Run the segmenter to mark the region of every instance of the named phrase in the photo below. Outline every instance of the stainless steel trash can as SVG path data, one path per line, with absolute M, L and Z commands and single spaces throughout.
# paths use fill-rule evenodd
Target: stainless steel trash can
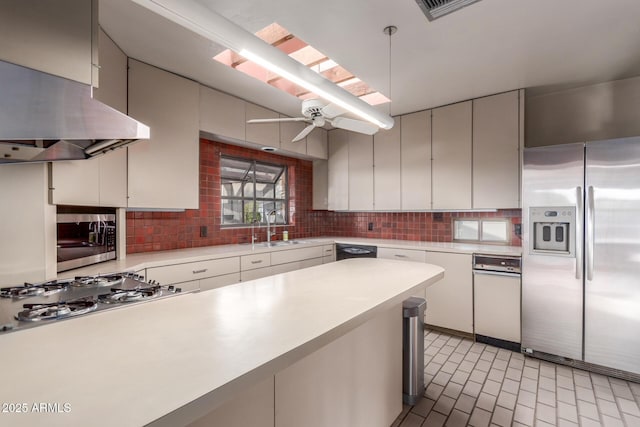
M 411 297 L 403 302 L 403 402 L 408 405 L 415 405 L 425 392 L 424 378 L 424 316 L 426 308 L 426 302 L 424 298 Z

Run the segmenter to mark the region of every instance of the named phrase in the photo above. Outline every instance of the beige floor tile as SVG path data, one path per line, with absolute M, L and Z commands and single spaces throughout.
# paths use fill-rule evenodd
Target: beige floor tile
M 454 407 L 459 410 L 468 414 L 471 413 L 476 402 L 476 399 L 473 397 L 465 394 L 461 394 L 456 403 Z
M 606 376 L 594 373 L 590 373 L 590 378 L 591 376 L 592 383 L 594 386 L 597 385 L 604 386 L 608 388 L 610 388 L 610 384 L 608 379 Z
M 429 374 L 434 375 L 439 371 L 442 365 L 432 362 L 430 362 L 425 368 L 424 372 Z
M 499 349 L 497 354 L 496 357 L 497 359 L 509 361 L 513 352 L 503 349 Z
M 479 360 L 476 365 L 476 369 L 485 372 L 489 372 L 489 371 L 491 368 L 491 362 L 484 360 Z
M 525 366 L 532 367 L 536 369 L 538 369 L 540 365 L 540 361 L 531 357 L 525 357 Z
M 585 388 L 578 386 L 576 386 L 576 395 L 577 399 L 585 401 L 591 403 L 595 403 L 595 397 L 593 392 L 591 389 Z
M 640 417 L 640 410 L 636 402 L 618 397 L 617 402 L 622 412 L 636 417 Z
M 478 369 L 474 369 L 469 377 L 469 380 L 480 383 L 482 383 L 486 380 L 487 376 L 488 373 L 480 370 Z
M 434 400 L 427 398 L 421 398 L 416 405 L 411 408 L 411 412 L 423 417 L 426 417 L 432 409 L 435 404 Z
M 555 427 L 555 423 L 548 423 L 544 421 L 536 419 L 535 423 L 535 427 Z
M 513 411 L 499 406 L 497 406 L 493 412 L 492 423 L 501 426 L 506 427 L 510 427 L 513 417 Z
M 543 377 L 554 378 L 555 380 L 556 375 L 555 366 L 549 363 L 544 362 L 546 363 L 541 364 L 540 369 L 540 376 Z
M 523 377 L 529 378 L 537 381 L 539 374 L 539 370 L 533 367 L 529 366 L 525 366 L 523 370 Z
M 484 427 L 488 426 L 491 418 L 492 413 L 479 408 L 475 408 L 469 420 L 469 425 L 476 427 Z
M 578 412 L 581 417 L 585 417 L 597 420 L 599 416 L 598 410 L 595 404 L 579 400 L 578 399 Z
M 556 397 L 555 393 L 547 390 L 541 389 L 539 389 L 538 392 L 537 397 L 537 401 L 544 404 L 554 407 L 556 406 Z
M 443 426 L 445 422 L 447 417 L 446 416 L 434 411 L 432 411 L 426 419 L 422 425 L 424 427 L 439 427 Z
M 516 407 L 514 414 L 514 421 L 518 422 L 527 426 L 533 426 L 534 418 L 534 409 L 518 404 Z
M 457 370 L 452 377 L 450 381 L 459 384 L 464 385 L 469 377 L 469 373 L 463 371 Z
M 579 422 L 580 427 L 602 427 L 601 423 L 598 421 L 594 420 L 584 417 L 580 417 Z
M 456 399 L 458 398 L 462 391 L 463 387 L 462 385 L 451 382 L 444 388 L 443 395 Z
M 442 365 L 447 361 L 448 357 L 449 356 L 439 353 L 437 353 L 431 360 L 431 362 Z
M 611 417 L 603 414 L 602 418 L 603 426 L 606 427 L 624 427 L 624 424 L 622 420 L 618 418 Z
M 500 393 L 497 400 L 497 405 L 501 406 L 508 409 L 513 410 L 515 409 L 515 407 L 517 399 L 517 395 L 510 393 L 507 392 L 503 390 Z
M 557 381 L 557 386 L 560 387 L 570 390 L 574 390 L 575 389 L 572 377 L 562 376 L 563 375 L 558 375 L 556 379 Z
M 409 413 L 404 419 L 400 425 L 400 427 L 421 427 L 425 419 L 415 414 L 411 413 Z
M 478 408 L 483 409 L 487 411 L 492 412 L 495 406 L 497 397 L 486 393 L 481 393 L 477 400 L 476 404 L 476 408 Z
M 505 371 L 493 368 L 492 367 L 488 374 L 488 379 L 491 380 L 498 382 L 502 382 L 505 376 Z
M 450 355 L 448 361 L 458 364 L 463 361 L 464 355 L 460 353 L 454 353 Z
M 510 367 L 506 370 L 505 377 L 507 378 L 516 381 L 520 381 L 522 376 L 522 371 L 519 369 Z
M 488 379 L 485 383 L 483 388 L 483 392 L 496 396 L 500 393 L 501 383 L 499 382 Z
M 576 405 L 576 401 L 575 394 L 573 391 L 566 389 L 558 387 L 557 390 L 557 397 L 558 401 L 566 403 L 574 406 Z
M 504 371 L 506 370 L 509 362 L 503 359 L 498 359 L 496 355 L 496 358 L 493 363 L 492 365 L 492 369 L 493 368 Z
M 519 405 L 523 405 L 531 408 L 535 408 L 536 402 L 536 394 L 524 390 L 520 390 L 518 397 L 517 402 Z
M 601 399 L 597 399 L 597 406 L 602 414 L 617 418 L 621 418 L 621 415 L 615 402 L 613 402 Z
M 577 411 L 577 407 L 563 402 L 557 402 L 557 413 L 558 417 L 572 422 L 577 422 L 578 420 Z
M 558 427 L 578 427 L 579 425 L 575 422 L 570 421 L 562 419 L 558 419 L 557 424 Z
M 444 388 L 443 386 L 433 383 L 426 387 L 425 396 L 433 400 L 437 400 L 440 396 Z
M 509 393 L 516 394 L 518 393 L 520 384 L 518 381 L 516 381 L 509 379 L 505 379 L 502 384 L 502 390 L 503 390 Z
M 593 389 L 596 397 L 596 398 L 601 399 L 610 400 L 608 401 L 614 402 L 615 400 L 612 389 L 608 386 L 596 385 L 595 384 Z
M 553 378 L 545 377 L 541 375 L 539 379 L 539 388 L 551 391 L 555 391 L 556 387 L 556 384 L 555 377 Z
M 565 366 L 559 365 L 556 368 L 556 372 L 558 376 L 562 376 L 566 377 L 573 378 L 573 372 L 571 368 Z
M 536 380 L 529 378 L 522 378 L 520 385 L 520 389 L 535 393 L 536 391 L 537 393 L 538 384 Z
M 454 346 L 446 345 L 440 350 L 440 352 L 438 353 L 443 354 L 448 356 L 450 355 L 454 352 L 455 348 Z
M 536 419 L 555 425 L 556 419 L 556 411 L 555 407 L 554 407 L 539 403 L 537 406 L 535 413 Z
M 629 414 L 623 413 L 623 418 L 627 425 L 627 426 L 631 426 L 635 427 L 636 426 L 640 426 L 640 417 L 637 417 Z
M 633 394 L 632 394 L 631 390 L 627 384 L 622 385 L 616 383 L 612 383 L 611 386 L 614 395 L 619 398 L 623 398 L 631 400 L 634 400 Z
M 522 370 L 524 366 L 524 356 L 518 353 L 514 353 L 511 358 L 509 362 L 509 367 L 517 368 L 518 369 Z
M 481 354 L 480 359 L 483 360 L 487 360 L 485 361 L 493 362 L 493 361 L 495 358 L 496 353 L 494 353 L 486 350 Z
M 446 386 L 449 382 L 452 376 L 453 375 L 440 371 L 435 376 L 432 381 L 434 383 L 439 385 Z
M 432 409 L 445 415 L 449 415 L 455 404 L 456 400 L 450 397 L 442 395 L 438 400 Z
M 464 356 L 464 360 L 469 361 L 475 363 L 480 359 L 480 354 L 478 353 L 469 352 Z
M 462 361 L 458 367 L 458 369 L 459 369 L 465 372 L 470 372 L 472 371 L 474 367 L 474 364 L 475 363 L 464 360 L 463 363 Z
M 482 388 L 482 384 L 476 383 L 472 381 L 468 381 L 463 389 L 463 393 L 471 396 L 477 398 L 479 395 Z
M 574 382 L 576 386 L 584 387 L 585 388 L 592 389 L 593 387 L 591 381 L 590 376 L 586 375 L 587 376 L 576 374 L 574 371 Z
M 469 415 L 465 413 L 458 410 L 454 409 L 451 414 L 447 420 L 445 425 L 448 427 L 462 427 L 466 426 L 469 418 Z
M 442 366 L 441 371 L 449 374 L 453 374 L 455 372 L 459 365 L 455 363 L 448 361 Z

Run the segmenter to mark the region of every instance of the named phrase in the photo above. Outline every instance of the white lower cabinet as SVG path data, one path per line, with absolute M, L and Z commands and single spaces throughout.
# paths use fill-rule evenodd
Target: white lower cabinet
M 519 276 L 511 275 L 499 275 L 481 272 L 474 272 L 473 278 L 474 282 L 474 322 L 475 334 L 518 343 L 521 341 L 520 326 L 521 281 Z
M 158 282 L 162 285 L 175 285 L 179 284 L 183 290 L 195 290 L 200 289 L 200 281 L 203 280 L 207 289 L 212 289 L 218 283 L 231 284 L 226 282 L 234 278 L 231 275 L 235 274 L 239 276 L 240 270 L 240 257 L 227 258 L 217 259 L 147 268 L 146 275 L 146 280 L 154 280 Z M 221 277 L 216 280 L 206 280 L 217 277 Z M 223 279 L 221 276 L 230 276 Z
M 378 247 L 377 258 L 392 259 L 407 261 L 426 262 L 426 252 L 422 250 L 391 248 Z
M 323 264 L 326 263 L 334 262 L 336 260 L 335 255 L 335 245 L 331 244 L 333 245 L 324 245 L 323 248 Z
M 427 307 L 425 317 L 426 324 L 468 333 L 473 333 L 473 288 L 472 265 L 472 254 L 434 252 L 426 251 L 426 263 L 442 266 L 445 270 L 444 278 L 426 289 L 425 293 L 427 302 Z
M 323 249 L 329 246 L 333 247 L 333 245 L 326 245 L 322 246 L 316 246 L 287 250 L 280 250 L 269 253 L 246 255 L 241 257 L 241 280 L 246 281 L 283 273 L 322 264 L 324 261 Z
M 199 288 L 201 291 L 205 291 L 213 289 L 238 283 L 241 281 L 240 272 L 228 274 L 223 275 L 210 277 L 199 280 Z

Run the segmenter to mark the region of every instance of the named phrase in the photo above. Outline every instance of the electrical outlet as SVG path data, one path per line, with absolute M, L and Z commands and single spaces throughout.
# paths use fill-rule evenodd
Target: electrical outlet
M 434 212 L 433 215 L 433 221 L 436 222 L 443 222 L 443 213 L 441 212 Z
M 208 227 L 206 226 L 200 226 L 200 237 L 207 237 L 208 233 Z
M 374 223 L 373 222 L 369 222 L 368 225 L 368 231 L 373 231 L 374 227 Z
M 514 233 L 518 236 L 520 237 L 522 232 L 522 228 L 521 224 L 514 224 Z

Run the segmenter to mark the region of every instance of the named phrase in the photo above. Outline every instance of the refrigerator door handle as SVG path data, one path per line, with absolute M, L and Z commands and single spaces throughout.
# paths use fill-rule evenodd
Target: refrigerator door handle
M 594 200 L 594 190 L 593 186 L 589 186 L 587 190 L 587 205 L 586 215 L 587 219 L 586 240 L 585 246 L 586 252 L 586 274 L 589 281 L 593 280 L 594 242 L 595 223 L 594 216 L 595 203 Z
M 584 218 L 584 199 L 583 190 L 581 186 L 576 187 L 577 213 L 577 222 L 575 228 L 575 244 L 576 264 L 575 279 L 581 279 L 583 270 L 583 235 L 582 237 Z

